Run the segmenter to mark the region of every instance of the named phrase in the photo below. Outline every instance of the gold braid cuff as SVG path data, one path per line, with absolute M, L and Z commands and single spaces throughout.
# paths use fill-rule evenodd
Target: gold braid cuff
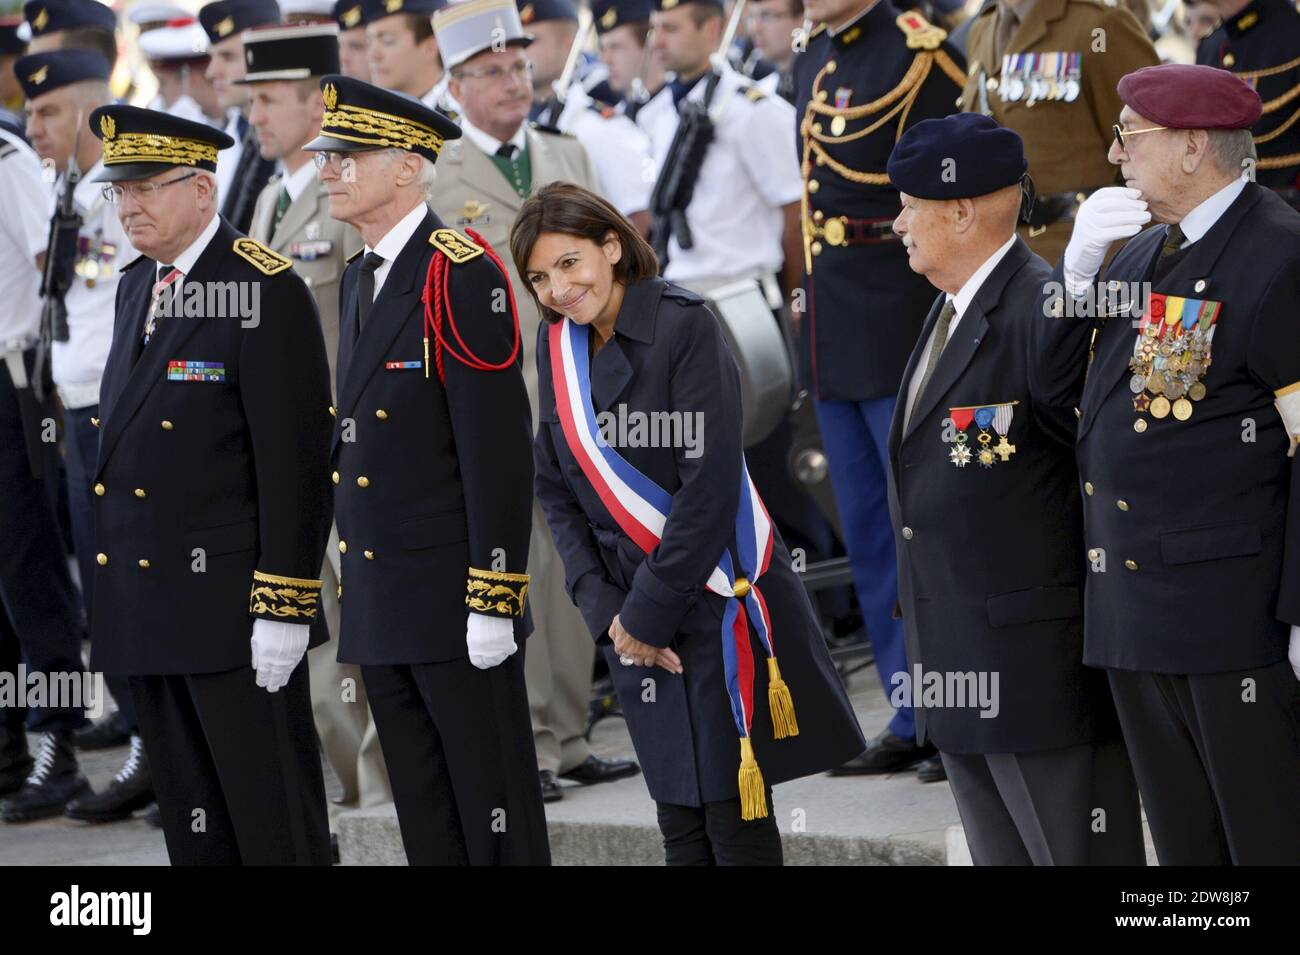
M 470 567 L 468 571 L 466 601 L 467 608 L 474 612 L 503 617 L 522 617 L 529 583 L 529 575 L 485 570 Z
M 250 615 L 260 618 L 309 622 L 315 618 L 322 580 L 317 580 L 278 576 L 255 571 L 250 596 Z

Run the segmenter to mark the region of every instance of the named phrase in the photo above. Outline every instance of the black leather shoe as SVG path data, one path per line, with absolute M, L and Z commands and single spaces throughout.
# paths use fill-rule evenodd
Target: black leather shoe
M 145 808 L 155 800 L 149 766 L 141 738 L 134 735 L 131 739 L 131 751 L 126 762 L 110 784 L 102 793 L 89 795 L 71 800 L 66 806 L 65 815 L 76 820 L 95 823 L 105 823 L 129 818 L 135 811 Z
M 44 733 L 31 773 L 18 791 L 0 802 L 0 818 L 9 823 L 20 823 L 60 815 L 69 801 L 91 792 L 90 785 L 78 767 L 73 744 L 73 734 L 70 730 Z
M 116 719 L 111 716 L 76 732 L 75 737 L 76 749 L 83 751 L 90 751 L 124 746 L 131 742 L 131 736 L 115 725 Z
M 549 770 L 541 770 L 539 773 L 543 802 L 553 802 L 561 800 L 564 795 L 563 790 L 554 772 Z
M 635 760 L 627 759 L 607 760 L 592 754 L 577 766 L 561 775 L 562 778 L 586 785 L 596 784 L 637 775 L 641 771 Z
M 936 755 L 919 762 L 916 769 L 918 781 L 925 783 L 941 782 L 947 779 L 946 771 L 940 756 Z
M 0 799 L 20 789 L 30 773 L 33 763 L 28 750 L 25 730 L 19 728 L 14 732 L 0 725 Z
M 856 775 L 885 774 L 906 769 L 921 761 L 937 754 L 937 750 L 931 745 L 919 746 L 912 740 L 905 740 L 887 729 L 871 740 L 863 753 L 839 767 L 830 771 L 830 775 Z
M 160 808 L 155 801 L 153 804 L 147 807 L 142 817 L 147 824 L 155 828 L 161 829 L 163 825 Z

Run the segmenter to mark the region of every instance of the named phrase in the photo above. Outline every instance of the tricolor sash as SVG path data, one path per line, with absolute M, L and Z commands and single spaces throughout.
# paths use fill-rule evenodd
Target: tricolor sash
M 743 820 L 767 817 L 765 788 L 752 750 L 754 659 L 750 637 L 750 623 L 767 656 L 770 707 L 775 739 L 799 735 L 791 695 L 781 676 L 774 651 L 770 614 L 757 584 L 770 565 L 774 544 L 773 524 L 751 480 L 742 456 L 740 498 L 735 521 L 735 562 L 728 548 L 723 550 L 705 585 L 707 590 L 726 598 L 721 633 L 725 683 L 741 746 L 740 788 Z M 565 319 L 552 323 L 548 331 L 551 367 L 556 406 L 565 440 L 583 473 L 620 529 L 647 555 L 660 543 L 671 508 L 673 496 L 636 468 L 604 440 L 598 427 L 591 395 L 589 347 L 590 327 Z

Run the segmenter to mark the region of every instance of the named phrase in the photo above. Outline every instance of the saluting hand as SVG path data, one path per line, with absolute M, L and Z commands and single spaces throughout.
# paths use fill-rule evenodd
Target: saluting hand
M 632 658 L 634 665 L 646 667 L 659 666 L 672 673 L 680 675 L 683 671 L 681 660 L 675 652 L 668 648 L 658 648 L 637 640 L 622 626 L 620 617 L 616 614 L 609 629 L 609 635 L 619 656 Z

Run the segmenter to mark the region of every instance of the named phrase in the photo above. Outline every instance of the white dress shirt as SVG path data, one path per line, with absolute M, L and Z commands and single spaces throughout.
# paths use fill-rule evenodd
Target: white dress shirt
M 1183 248 L 1201 239 L 1241 194 L 1247 182 L 1246 178 L 1242 177 L 1235 180 L 1206 199 L 1187 213 L 1179 223 L 1185 238 Z
M 385 260 L 375 272 L 375 280 L 374 293 L 377 298 L 395 259 L 400 253 L 422 223 L 428 211 L 428 207 L 422 202 L 414 207 L 391 229 L 379 241 L 375 247 L 365 246 L 364 254 L 377 253 Z
M 526 147 L 526 124 L 522 123 L 511 138 L 504 142 L 473 125 L 463 114 L 460 118 L 460 124 L 464 135 L 468 138 L 482 151 L 489 156 L 495 155 L 498 150 L 506 141 L 516 147 L 516 152 L 522 152 Z
M 954 316 L 949 325 L 947 337 L 944 342 L 945 348 L 951 340 L 964 313 L 988 277 L 1014 245 L 1016 238 L 1015 233 L 976 269 L 955 295 L 949 294 L 946 299 L 954 304 Z M 928 337 L 907 387 L 904 410 L 904 428 L 908 426 L 913 406 L 916 401 L 921 378 L 924 373 L 937 330 L 937 324 Z

